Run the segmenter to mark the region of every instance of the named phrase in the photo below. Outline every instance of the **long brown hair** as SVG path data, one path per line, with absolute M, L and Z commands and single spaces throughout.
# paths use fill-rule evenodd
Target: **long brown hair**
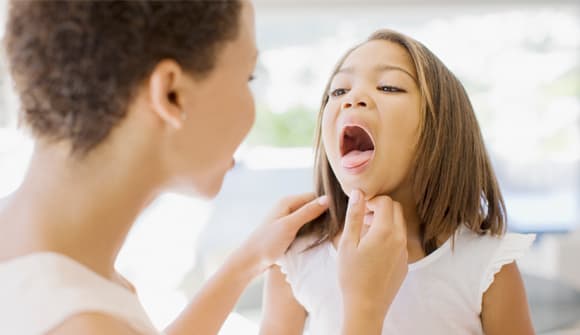
M 461 224 L 480 234 L 502 235 L 505 231 L 506 223 L 505 205 L 483 141 L 473 108 L 462 84 L 444 64 L 425 46 L 411 38 L 392 30 L 378 30 L 365 41 L 383 40 L 398 44 L 407 51 L 416 69 L 418 76 L 417 80 L 421 97 L 421 115 L 420 136 L 416 146 L 415 155 L 409 175 L 416 208 L 420 220 L 422 247 L 428 255 L 437 248 L 437 237 L 454 234 Z M 348 199 L 330 166 L 321 138 L 322 113 L 329 99 L 328 93 L 331 81 L 348 55 L 361 45 L 357 45 L 342 57 L 335 68 L 325 88 L 318 118 L 315 141 L 315 190 L 318 195 L 328 194 L 330 204 L 327 212 L 301 229 L 298 235 L 315 234 L 318 238 L 311 248 L 335 237 L 343 229 Z

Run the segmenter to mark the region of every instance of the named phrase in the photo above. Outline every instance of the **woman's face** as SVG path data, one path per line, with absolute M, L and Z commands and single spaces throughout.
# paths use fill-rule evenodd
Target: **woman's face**
M 369 198 L 379 194 L 391 194 L 399 189 L 405 180 L 411 165 L 418 137 L 421 118 L 421 99 L 416 80 L 417 76 L 415 68 L 406 50 L 396 43 L 382 40 L 373 40 L 362 45 L 349 54 L 337 73 L 332 79 L 329 94 L 329 100 L 323 111 L 322 124 L 322 139 L 329 162 L 345 193 L 349 194 L 354 187 L 362 190 Z
M 257 54 L 255 39 L 253 7 L 250 2 L 243 1 L 243 6 L 240 16 L 240 25 L 237 40 L 227 43 L 219 53 L 215 67 L 207 77 L 198 81 L 192 78 L 186 84 L 188 93 L 183 98 L 184 111 L 187 118 L 183 122 L 183 128 L 179 131 L 181 138 L 176 142 L 180 147 L 172 150 L 179 157 L 172 162 L 174 172 L 181 180 L 177 180 L 178 187 L 193 188 L 201 196 L 212 197 L 220 190 L 225 173 L 233 166 L 233 155 L 237 148 L 250 130 L 255 118 L 254 101 L 249 85 L 249 81 L 255 66 Z

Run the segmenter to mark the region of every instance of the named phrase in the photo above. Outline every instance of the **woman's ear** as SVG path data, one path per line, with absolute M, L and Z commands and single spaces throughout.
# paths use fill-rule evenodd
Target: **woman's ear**
M 180 129 L 183 125 L 185 117 L 185 111 L 182 105 L 179 93 L 180 84 L 183 79 L 183 71 L 177 62 L 170 60 L 163 60 L 156 65 L 150 76 L 149 85 L 149 92 L 153 109 L 154 111 L 161 120 L 176 129 Z

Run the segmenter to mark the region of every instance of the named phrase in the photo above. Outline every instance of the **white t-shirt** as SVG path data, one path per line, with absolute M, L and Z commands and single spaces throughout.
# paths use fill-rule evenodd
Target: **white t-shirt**
M 482 297 L 503 265 L 509 264 L 525 253 L 534 240 L 535 235 L 507 234 L 500 238 L 487 235 L 481 236 L 462 226 L 457 232 L 452 251 L 451 239 L 425 258 L 409 265 L 408 273 L 384 321 L 383 334 L 394 335 L 426 334 L 435 335 L 464 334 L 483 334 L 480 316 L 482 307 Z M 286 277 L 296 299 L 304 307 L 308 314 L 306 330 L 313 335 L 333 335 L 339 333 L 342 304 L 337 273 L 337 254 L 333 244 L 327 242 L 306 251 L 302 252 L 315 238 L 305 237 L 297 240 L 286 254 L 277 263 Z
M 71 317 L 83 313 L 102 313 L 119 319 L 135 330 L 146 335 L 159 334 L 148 318 L 137 297 L 133 292 L 97 274 L 81 264 L 64 255 L 50 252 L 42 252 L 16 258 L 0 263 L 0 334 L 39 335 L 49 332 Z

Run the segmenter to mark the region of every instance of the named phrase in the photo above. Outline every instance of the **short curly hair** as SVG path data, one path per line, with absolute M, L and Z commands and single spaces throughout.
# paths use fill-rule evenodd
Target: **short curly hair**
M 42 1 L 13 0 L 10 4 L 5 36 L 5 43 L 10 70 L 21 104 L 20 118 L 32 131 L 35 136 L 53 141 L 70 140 L 72 153 L 86 153 L 102 142 L 124 116 L 137 88 L 162 59 L 174 59 L 189 73 L 198 78 L 203 78 L 213 69 L 217 53 L 225 42 L 236 40 L 242 3 L 238 0 L 218 1 Z

